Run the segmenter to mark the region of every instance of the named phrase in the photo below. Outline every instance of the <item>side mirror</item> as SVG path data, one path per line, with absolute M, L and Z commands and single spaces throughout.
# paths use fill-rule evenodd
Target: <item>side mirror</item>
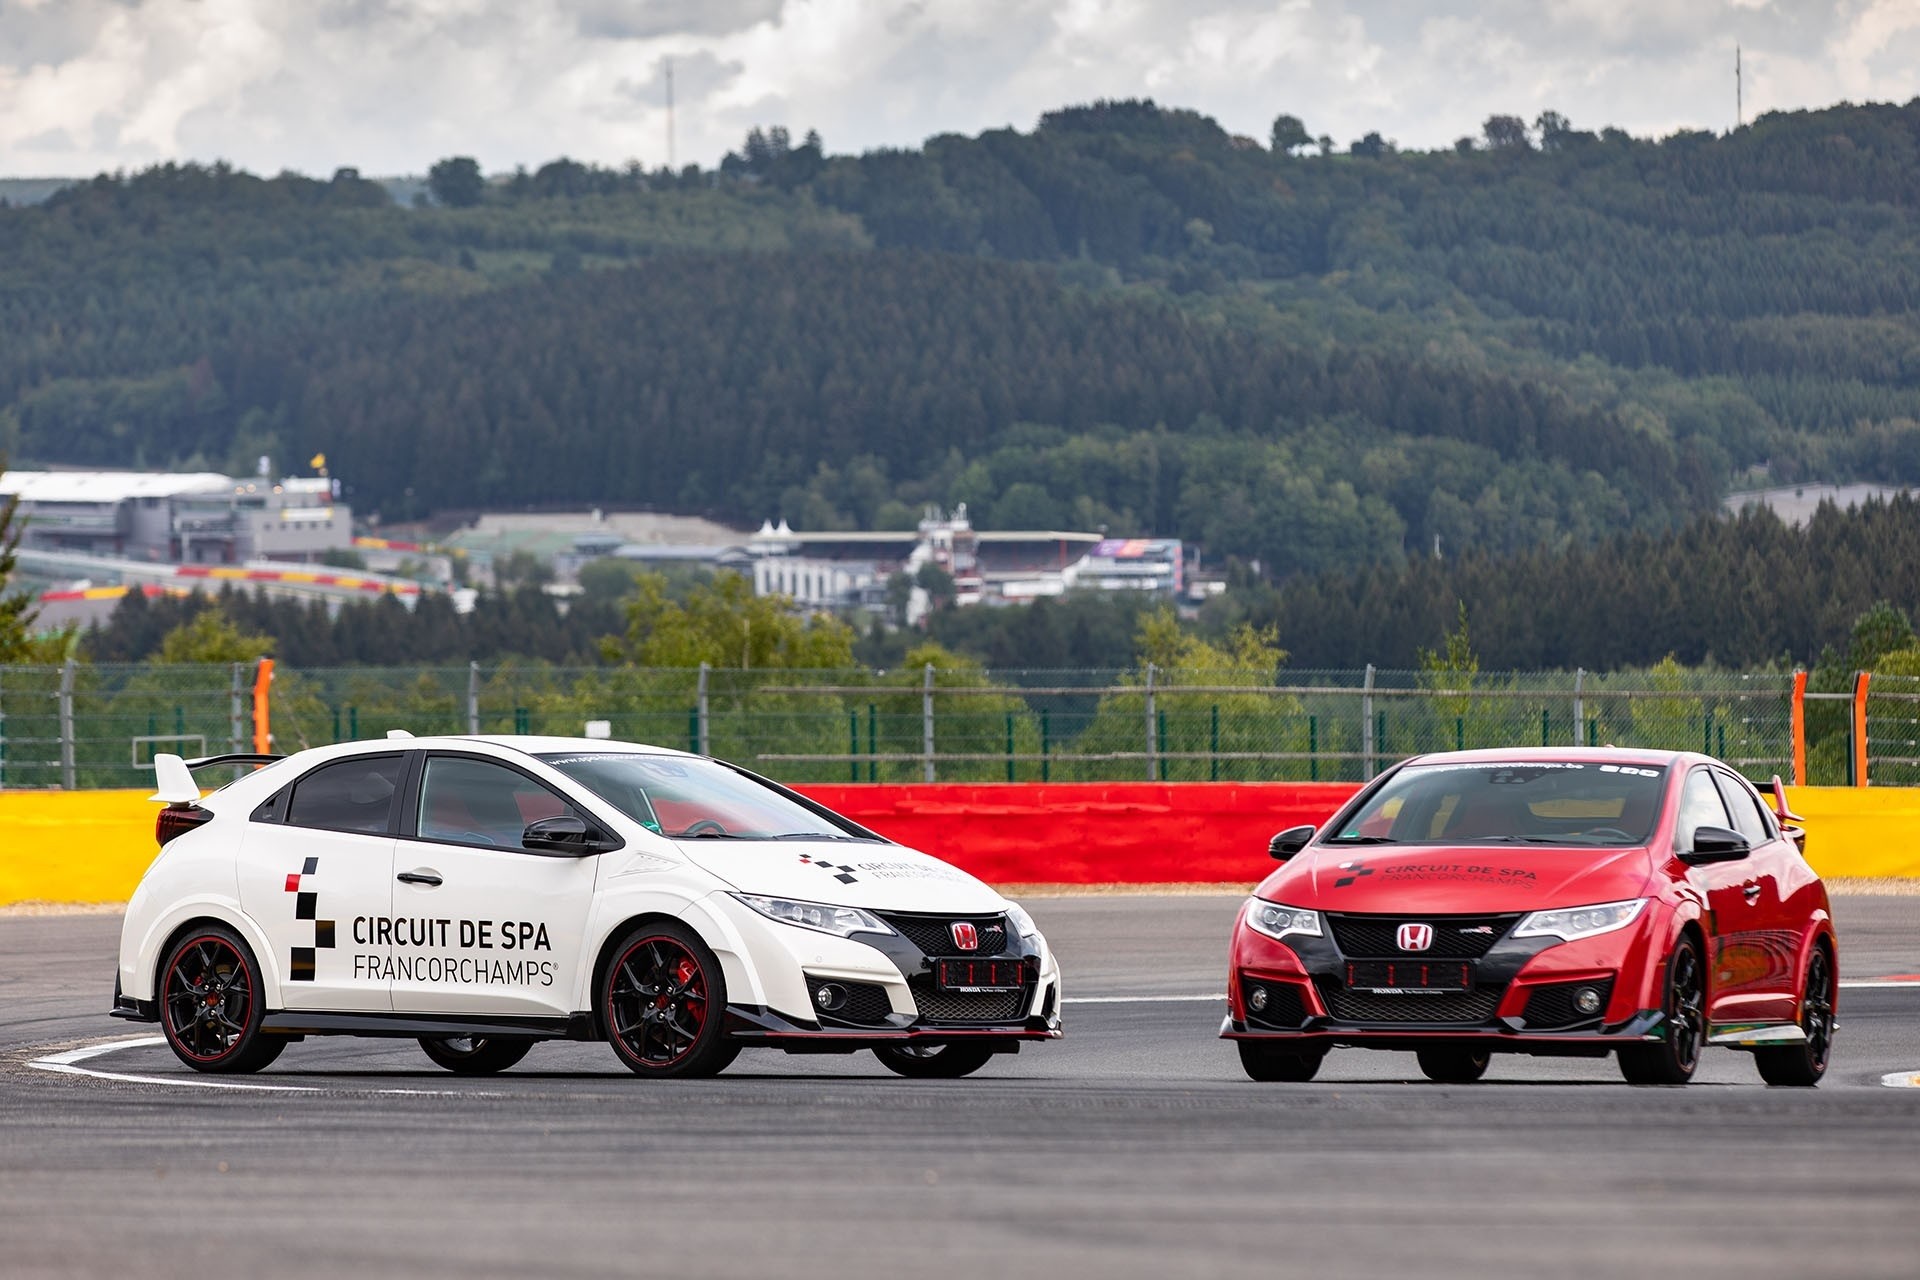
M 523 832 L 522 847 L 526 849 L 574 855 L 586 855 L 602 851 L 605 846 L 582 819 L 571 814 L 538 820 L 528 825 Z
M 1691 851 L 1683 851 L 1678 855 L 1681 861 L 1690 865 L 1701 865 L 1742 860 L 1749 856 L 1750 844 L 1745 836 L 1731 829 L 1704 824 L 1696 830 Z
M 1268 849 L 1270 856 L 1276 861 L 1285 862 L 1300 852 L 1316 833 L 1316 827 L 1309 825 L 1303 825 L 1284 830 L 1271 837 Z

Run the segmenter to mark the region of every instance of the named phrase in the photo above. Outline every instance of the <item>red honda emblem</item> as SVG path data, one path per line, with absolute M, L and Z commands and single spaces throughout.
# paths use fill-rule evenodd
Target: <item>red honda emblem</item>
M 1401 950 L 1410 952 L 1425 951 L 1431 946 L 1434 931 L 1431 925 L 1423 923 L 1406 923 L 1399 925 L 1396 934 L 1396 943 Z
M 955 946 L 961 951 L 975 951 L 978 946 L 978 934 L 974 924 L 964 921 L 951 923 L 950 930 Z

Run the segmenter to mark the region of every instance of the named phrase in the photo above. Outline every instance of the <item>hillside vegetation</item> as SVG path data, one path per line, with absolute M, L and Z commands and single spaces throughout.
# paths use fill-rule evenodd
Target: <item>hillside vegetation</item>
M 1726 137 L 1687 133 L 1658 142 L 1577 130 L 1550 114 L 1530 130 L 1496 117 L 1475 146 L 1404 154 L 1371 137 L 1342 153 L 1312 154 L 1298 125 L 1255 143 L 1192 113 L 1118 102 L 1050 113 L 1034 131 L 933 138 L 921 149 L 841 158 L 758 131 L 717 173 L 647 174 L 558 162 L 500 184 L 443 183 L 448 205 L 405 209 L 347 170 L 326 181 L 177 166 L 84 183 L 0 220 L 0 444 L 21 464 L 250 466 L 260 452 L 291 468 L 323 450 L 360 509 L 395 518 L 490 504 L 641 503 L 814 528 L 910 523 L 923 501 L 965 502 L 983 526 L 1092 526 L 1186 537 L 1272 577 L 1462 556 L 1587 546 L 1616 533 L 1677 528 L 1750 476 L 1920 481 L 1919 103 L 1772 115 Z

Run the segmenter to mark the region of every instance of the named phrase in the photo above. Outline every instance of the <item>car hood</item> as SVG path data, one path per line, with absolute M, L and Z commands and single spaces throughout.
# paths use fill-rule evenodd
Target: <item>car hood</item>
M 1498 913 L 1576 906 L 1643 896 L 1651 871 L 1646 848 L 1579 849 L 1477 844 L 1458 846 L 1313 848 L 1274 872 L 1257 888 L 1259 896 L 1290 905 L 1332 911 L 1366 913 Z
M 866 842 L 694 839 L 675 840 L 676 847 L 695 865 L 744 892 L 878 910 L 962 914 L 1004 911 L 1007 901 L 985 883 L 936 858 L 899 845 Z

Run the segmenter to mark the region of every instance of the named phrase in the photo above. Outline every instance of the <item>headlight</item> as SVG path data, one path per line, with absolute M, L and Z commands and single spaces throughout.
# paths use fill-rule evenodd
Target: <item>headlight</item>
M 1319 912 L 1272 903 L 1258 898 L 1248 900 L 1244 915 L 1247 924 L 1255 930 L 1275 939 L 1283 939 L 1291 934 L 1315 937 L 1323 936 Z
M 873 915 L 861 909 L 734 892 L 733 897 L 759 914 L 779 922 L 844 937 L 859 932 L 890 934 L 894 931 Z
M 1009 922 L 1019 936 L 1024 939 L 1030 939 L 1037 943 L 1041 936 L 1036 924 L 1030 915 L 1023 908 L 1016 904 L 1009 903 L 1005 913 Z
M 1647 899 L 1639 899 L 1572 908 L 1534 912 L 1523 919 L 1513 932 L 1513 937 L 1556 937 L 1568 941 L 1596 936 L 1621 929 L 1633 922 L 1646 904 Z

